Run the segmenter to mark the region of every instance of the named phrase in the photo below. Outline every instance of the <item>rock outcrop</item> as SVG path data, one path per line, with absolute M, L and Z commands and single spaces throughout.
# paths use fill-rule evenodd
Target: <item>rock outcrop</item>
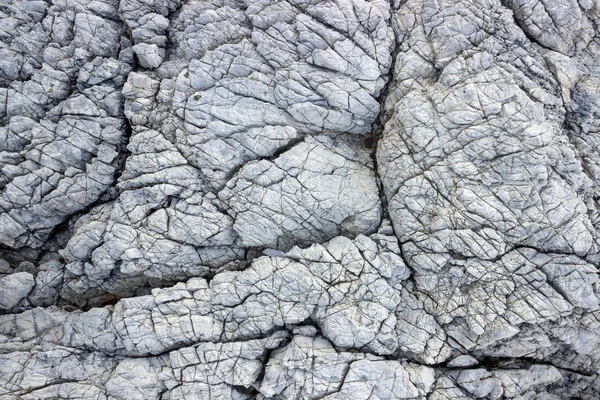
M 498 399 L 543 400 L 600 399 L 600 4 L 590 0 L 175 0 L 162 2 L 142 0 L 15 0 L 0 7 L 0 399 L 212 399 L 430 399 Z

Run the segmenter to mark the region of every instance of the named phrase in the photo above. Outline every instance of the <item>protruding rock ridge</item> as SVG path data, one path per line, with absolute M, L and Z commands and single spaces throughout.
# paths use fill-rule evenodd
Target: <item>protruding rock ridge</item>
M 476 398 L 543 394 L 555 384 L 572 379 L 576 382 L 590 382 L 591 378 L 541 362 L 514 363 L 488 367 L 472 357 L 459 354 L 465 350 L 445 334 L 443 329 L 425 309 L 423 303 L 411 294 L 414 289 L 408 270 L 397 255 L 398 245 L 394 237 L 382 232 L 369 237 L 359 236 L 354 240 L 338 237 L 325 244 L 303 249 L 296 247 L 283 255 L 260 257 L 247 270 L 220 272 L 209 282 L 199 277 L 166 289 L 153 289 L 152 294 L 121 300 L 116 305 L 83 312 L 69 312 L 39 308 L 16 315 L 0 315 L 0 332 L 7 355 L 2 361 L 7 393 L 46 396 L 50 393 L 106 392 L 115 398 L 209 398 L 252 398 L 257 395 L 266 398 L 350 398 L 354 394 L 362 398 L 437 398 L 465 392 Z M 46 365 L 54 365 L 50 372 L 41 375 L 35 370 Z M 82 377 L 88 368 L 94 374 Z M 22 362 L 12 361 L 23 354 Z M 440 363 L 450 360 L 445 367 Z
M 184 399 L 429 399 L 499 399 L 544 400 L 600 398 L 599 224 L 600 150 L 600 5 L 588 0 L 343 0 L 35 1 L 15 0 L 0 9 L 0 399 Z
M 472 1 L 450 2 L 406 1 L 396 14 L 395 25 L 399 47 L 392 86 L 384 107 L 387 123 L 377 149 L 378 168 L 388 203 L 388 211 L 405 260 L 428 313 L 441 323 L 450 343 L 473 354 L 500 357 L 531 357 L 596 375 L 598 370 L 598 236 L 593 163 L 589 145 L 594 139 L 593 129 L 587 128 L 584 141 L 581 126 L 589 126 L 590 116 L 574 100 L 590 94 L 590 77 L 597 75 L 598 33 L 592 27 L 599 16 L 597 6 L 557 1 L 519 2 Z M 475 397 L 499 397 L 492 389 Z M 554 21 L 549 27 L 540 21 Z
M 0 38 L 2 45 L 0 68 L 0 147 L 2 174 L 0 178 L 0 244 L 14 248 L 42 246 L 54 228 L 70 216 L 85 209 L 94 203 L 115 184 L 115 175 L 119 167 L 119 152 L 123 150 L 125 126 L 121 88 L 131 70 L 132 60 L 131 45 L 120 22 L 115 21 L 116 9 L 114 5 L 96 2 L 83 2 L 70 5 L 59 1 L 53 4 L 40 1 L 19 1 L 2 9 L 3 32 Z
M 390 23 L 391 13 L 387 2 L 257 2 L 245 5 L 233 2 L 199 2 L 148 11 L 152 17 L 140 16 L 141 9 L 121 5 L 121 12 L 133 32 L 136 55 L 141 56 L 137 46 L 163 43 L 146 25 L 169 15 L 170 23 L 166 29 L 173 45 L 156 66 L 142 68 L 130 73 L 124 86 L 125 112 L 132 129 L 127 162 L 118 184 L 121 194 L 111 203 L 96 208 L 77 221 L 72 236 L 62 253 L 67 271 L 61 296 L 80 305 L 101 303 L 107 295 L 132 296 L 145 287 L 163 285 L 197 276 L 209 276 L 223 266 L 244 263 L 248 249 L 258 247 L 286 250 L 294 246 L 322 242 L 341 234 L 351 236 L 375 231 L 381 222 L 380 201 L 373 164 L 357 135 L 366 135 L 379 112 L 378 98 L 387 80 L 394 41 Z M 132 16 L 148 22 L 131 23 Z

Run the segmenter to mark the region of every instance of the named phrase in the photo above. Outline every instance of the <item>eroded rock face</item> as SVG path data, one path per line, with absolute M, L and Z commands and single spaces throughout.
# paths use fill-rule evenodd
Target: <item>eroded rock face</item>
M 337 0 L 79 1 L 14 1 L 0 9 L 0 399 L 552 399 L 600 397 L 599 187 L 600 183 L 600 6 L 591 0 L 514 0 Z

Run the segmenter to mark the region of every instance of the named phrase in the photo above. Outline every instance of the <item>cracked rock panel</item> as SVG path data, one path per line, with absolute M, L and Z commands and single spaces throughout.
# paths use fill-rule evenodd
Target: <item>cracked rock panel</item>
M 442 400 L 479 399 L 559 400 L 600 399 L 600 3 L 590 0 L 341 0 L 13 0 L 0 3 L 0 399 L 161 400 L 405 399 Z

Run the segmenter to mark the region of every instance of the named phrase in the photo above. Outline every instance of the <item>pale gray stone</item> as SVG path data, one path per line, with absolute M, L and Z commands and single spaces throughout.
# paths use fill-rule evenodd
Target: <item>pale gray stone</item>
M 600 6 L 590 0 L 71 0 L 13 0 L 0 6 L 0 399 L 153 399 L 252 400 L 309 399 L 495 399 L 544 400 L 600 398 L 600 53 Z
M 0 309 L 9 310 L 17 305 L 21 300 L 27 296 L 27 295 L 35 285 L 34 277 L 29 272 L 15 272 L 17 273 L 10 274 L 0 278 Z
M 468 355 L 462 355 L 453 359 L 447 363 L 447 366 L 450 367 L 454 368 L 459 367 L 469 367 L 474 366 L 478 364 L 478 361 L 474 358 Z

